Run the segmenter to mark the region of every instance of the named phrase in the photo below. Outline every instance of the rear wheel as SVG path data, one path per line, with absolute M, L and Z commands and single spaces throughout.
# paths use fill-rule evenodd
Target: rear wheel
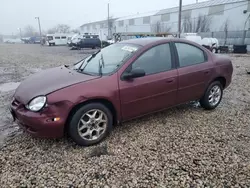
M 76 112 L 72 117 L 69 124 L 69 134 L 70 136 L 78 145 L 87 146 L 93 145 L 98 143 L 102 141 L 109 133 L 112 129 L 113 122 L 113 118 L 112 114 L 108 108 L 102 104 L 100 103 L 91 103 L 86 105 L 85 105 L 80 108 Z
M 218 81 L 214 81 L 216 82 L 212 82 L 207 89 L 203 97 L 201 98 L 200 103 L 202 107 L 208 110 L 212 110 L 216 108 L 220 103 L 222 98 L 223 92 L 223 88 L 222 84 Z

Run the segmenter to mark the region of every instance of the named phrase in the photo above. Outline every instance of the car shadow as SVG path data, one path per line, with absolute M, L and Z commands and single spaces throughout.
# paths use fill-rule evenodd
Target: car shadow
M 180 117 L 187 111 L 191 110 L 200 111 L 202 110 L 196 102 L 181 105 L 159 112 L 148 115 L 132 120 L 123 123 L 119 125 L 115 125 L 112 132 L 105 140 L 94 146 L 87 147 L 88 148 L 88 152 L 82 154 L 88 157 L 98 156 L 105 155 L 112 155 L 112 153 L 109 153 L 107 148 L 108 148 L 109 143 L 112 139 L 119 140 L 120 136 L 116 136 L 126 133 L 124 132 L 129 132 L 136 127 L 139 128 L 149 121 L 156 121 L 160 124 L 166 124 L 168 118 L 176 118 Z M 34 147 L 41 152 L 45 152 L 49 150 L 54 147 L 56 147 L 60 150 L 63 151 L 67 150 L 67 152 L 74 151 L 75 149 L 80 150 L 84 149 L 86 147 L 78 146 L 67 134 L 63 138 L 57 139 L 47 139 L 35 138 L 24 132 L 23 134 L 18 134 L 10 140 L 5 143 L 5 146 L 0 149 L 2 149 L 21 141 L 23 145 L 20 147 L 24 147 L 25 149 Z M 24 144 L 27 143 L 27 146 Z

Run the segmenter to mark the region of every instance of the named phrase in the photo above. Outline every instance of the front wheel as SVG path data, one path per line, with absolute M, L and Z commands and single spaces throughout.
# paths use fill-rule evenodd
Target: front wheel
M 223 93 L 223 89 L 222 84 L 218 81 L 214 81 L 216 82 L 211 83 L 207 89 L 204 95 L 201 99 L 200 102 L 201 106 L 207 110 L 212 110 L 216 108 L 220 103 L 222 98 Z
M 79 145 L 84 146 L 88 146 L 96 144 L 100 142 L 109 134 L 112 129 L 113 122 L 113 118 L 112 114 L 108 108 L 104 105 L 100 103 L 91 103 L 86 105 L 85 105 L 80 108 L 76 112 L 72 117 L 69 123 L 69 134 L 72 139 Z

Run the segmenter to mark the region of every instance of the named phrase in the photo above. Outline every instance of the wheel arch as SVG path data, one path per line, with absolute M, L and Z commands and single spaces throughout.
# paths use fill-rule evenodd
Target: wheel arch
M 226 86 L 226 78 L 222 76 L 218 76 L 220 77 L 216 77 L 210 84 L 215 81 L 218 81 L 222 84 L 223 88 L 223 90 Z
M 65 130 L 66 131 L 68 127 L 69 123 L 69 122 L 71 119 L 73 115 L 78 109 L 87 104 L 94 103 L 100 103 L 104 105 L 110 110 L 113 115 L 113 123 L 118 123 L 118 120 L 117 111 L 114 105 L 113 104 L 113 103 L 106 99 L 101 98 L 97 98 L 95 99 L 90 99 L 77 104 L 71 109 L 69 113 L 66 121 Z

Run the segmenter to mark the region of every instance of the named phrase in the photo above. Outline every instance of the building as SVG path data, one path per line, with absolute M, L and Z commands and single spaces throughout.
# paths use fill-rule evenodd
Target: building
M 108 33 L 108 21 L 107 19 L 105 20 L 93 22 L 85 24 L 84 24 L 81 26 L 80 27 L 81 33 L 88 33 L 95 34 L 99 34 L 100 38 L 103 40 L 104 40 L 108 39 L 108 35 L 109 33 L 111 38 L 112 34 L 113 33 L 115 32 L 114 29 L 113 25 L 115 20 L 117 19 L 113 18 L 110 18 L 112 19 L 109 19 L 110 30 Z
M 241 31 L 250 29 L 250 0 L 210 0 L 208 1 L 202 2 L 183 6 L 182 11 L 182 32 L 207 32 L 230 31 Z M 110 33 L 119 32 L 177 32 L 178 28 L 178 6 L 173 8 L 163 9 L 163 10 L 147 13 L 113 19 L 110 22 L 111 29 Z M 95 22 L 82 25 L 81 28 L 82 32 L 101 33 L 103 38 L 108 35 L 107 28 L 107 20 Z

